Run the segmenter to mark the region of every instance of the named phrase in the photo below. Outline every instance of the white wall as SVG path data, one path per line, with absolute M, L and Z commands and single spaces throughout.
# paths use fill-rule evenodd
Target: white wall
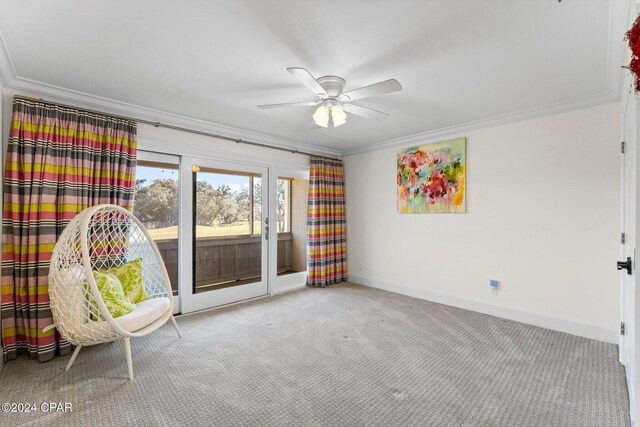
M 198 155 L 223 159 L 230 159 L 265 165 L 273 165 L 280 169 L 300 171 L 305 172 L 308 176 L 309 162 L 308 156 L 272 149 L 253 146 L 246 144 L 238 144 L 234 142 L 186 132 L 144 124 L 138 124 L 138 148 L 145 150 L 156 150 L 178 154 Z
M 615 268 L 619 247 L 619 104 L 603 106 L 454 135 L 467 137 L 467 214 L 398 214 L 396 210 L 396 147 L 347 157 L 345 161 L 349 268 L 352 281 L 611 342 L 617 342 L 617 327 L 619 320 L 619 275 Z M 499 295 L 491 295 L 488 284 L 490 278 L 500 280 Z

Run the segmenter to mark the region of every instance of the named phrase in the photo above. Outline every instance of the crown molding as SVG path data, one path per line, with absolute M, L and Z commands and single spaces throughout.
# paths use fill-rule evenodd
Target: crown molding
M 5 87 L 5 93 L 11 95 L 21 95 L 44 98 L 49 101 L 71 104 L 80 108 L 86 108 L 123 116 L 151 121 L 211 133 L 227 136 L 248 141 L 256 142 L 293 151 L 297 150 L 330 157 L 340 157 L 341 153 L 338 151 L 302 143 L 292 140 L 218 124 L 202 120 L 150 108 L 100 97 L 18 77 Z
M 451 126 L 389 140 L 359 148 L 342 152 L 343 157 L 392 147 L 418 145 L 438 139 L 447 138 L 480 129 L 528 120 L 541 117 L 617 102 L 618 98 L 607 91 L 597 95 L 526 110 L 495 116 L 490 118 L 473 121 L 459 125 Z
M 421 143 L 432 139 L 446 137 L 473 130 L 541 117 L 619 101 L 620 90 L 616 90 L 615 96 L 609 91 L 592 96 L 497 116 L 384 141 L 351 150 L 342 151 L 329 149 L 241 129 L 221 125 L 206 121 L 100 97 L 15 76 L 7 82 L 3 82 L 4 93 L 8 95 L 20 95 L 40 97 L 46 97 L 52 102 L 69 103 L 82 107 L 119 115 L 128 116 L 213 133 L 219 134 L 293 150 L 302 150 L 325 156 L 340 157 L 391 147 Z M 0 60 L 0 75 L 2 74 L 4 61 Z

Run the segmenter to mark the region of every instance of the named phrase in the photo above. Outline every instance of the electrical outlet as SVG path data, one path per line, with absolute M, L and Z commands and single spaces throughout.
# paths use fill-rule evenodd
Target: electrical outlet
M 490 279 L 489 284 L 491 290 L 491 294 L 496 295 L 498 294 L 498 281 L 494 279 Z
M 365 271 L 365 268 L 363 263 L 360 263 L 359 266 L 359 271 Z

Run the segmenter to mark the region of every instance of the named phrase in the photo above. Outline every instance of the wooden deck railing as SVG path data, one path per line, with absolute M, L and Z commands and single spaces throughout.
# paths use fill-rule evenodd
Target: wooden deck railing
M 231 237 L 209 237 L 196 240 L 195 267 L 196 287 L 225 282 L 255 278 L 260 276 L 261 263 L 260 236 L 235 236 Z M 178 275 L 178 239 L 156 240 L 157 246 L 167 269 L 174 291 L 177 291 Z M 279 274 L 292 271 L 293 258 L 292 249 L 292 233 L 278 233 L 277 268 Z

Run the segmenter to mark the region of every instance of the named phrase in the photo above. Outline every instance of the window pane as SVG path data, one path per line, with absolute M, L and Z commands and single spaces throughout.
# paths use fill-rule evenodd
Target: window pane
M 249 186 L 251 176 L 231 175 L 220 173 L 198 172 L 196 184 L 196 225 L 197 237 L 213 237 L 250 234 L 249 213 L 250 215 Z
M 194 267 L 194 289 L 196 294 L 222 288 L 255 282 L 261 280 L 261 237 L 255 235 L 253 224 L 259 224 L 261 216 L 261 181 L 259 177 L 229 171 L 209 170 L 199 167 L 194 175 L 196 186 L 194 206 L 196 215 Z
M 170 164 L 137 160 L 135 194 L 133 212 L 148 230 L 159 250 L 170 278 L 174 296 L 178 294 L 178 230 L 179 208 L 178 190 L 179 168 L 178 164 Z
M 290 226 L 290 208 L 291 180 L 287 179 L 279 178 L 277 184 L 277 232 L 282 233 L 291 231 Z

